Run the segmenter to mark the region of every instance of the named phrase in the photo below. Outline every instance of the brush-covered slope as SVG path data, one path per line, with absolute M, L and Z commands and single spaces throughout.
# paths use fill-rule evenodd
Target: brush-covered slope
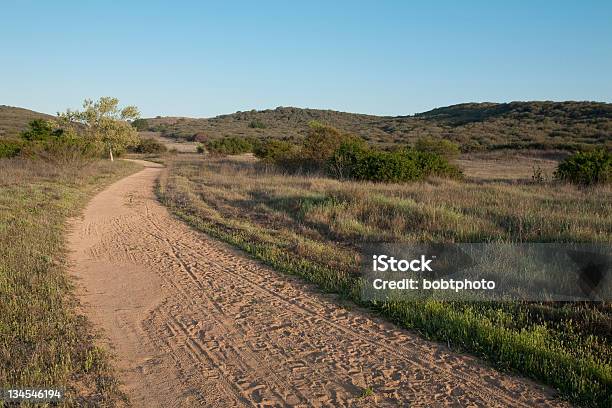
M 147 119 L 148 130 L 163 132 L 164 136 L 201 141 L 227 136 L 249 136 L 263 138 L 283 138 L 296 139 L 304 136 L 309 121 L 316 120 L 358 134 L 375 144 L 388 145 L 396 143 L 412 143 L 415 139 L 425 136 L 443 137 L 458 142 L 467 149 L 481 149 L 506 147 L 525 148 L 573 148 L 582 144 L 597 145 L 610 144 L 612 139 L 612 104 L 596 102 L 513 102 L 509 103 L 468 103 L 439 108 L 411 116 L 377 116 L 324 110 L 281 107 L 271 110 L 239 112 L 232 114 L 200 119 L 171 117 L 160 117 Z
M 22 108 L 0 105 L 0 139 L 16 138 L 19 137 L 20 132 L 26 129 L 29 122 L 35 119 L 52 119 L 53 116 Z

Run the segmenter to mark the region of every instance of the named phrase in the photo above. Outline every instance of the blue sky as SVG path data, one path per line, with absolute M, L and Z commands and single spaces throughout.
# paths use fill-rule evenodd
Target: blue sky
M 137 105 L 145 115 L 211 116 L 243 110 L 293 106 L 389 115 L 410 114 L 450 104 L 475 101 L 550 100 L 591 100 L 612 102 L 612 1 L 314 1 L 140 1 L 2 1 L 0 13 L 0 103 L 51 113 L 71 107 L 77 108 L 85 97 L 118 96 L 123 103 Z

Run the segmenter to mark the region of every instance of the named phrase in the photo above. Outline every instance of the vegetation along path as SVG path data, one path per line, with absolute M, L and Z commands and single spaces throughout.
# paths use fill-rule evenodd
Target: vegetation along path
M 161 169 L 149 162 L 144 170 L 120 180 L 96 196 L 88 205 L 82 217 L 74 220 L 70 241 L 73 271 L 87 315 L 102 331 L 104 340 L 117 357 L 116 364 L 126 392 L 135 406 L 408 406 L 454 405 L 469 406 L 559 406 L 565 404 L 554 399 L 551 391 L 524 379 L 497 372 L 471 357 L 453 353 L 444 346 L 432 343 L 356 308 L 342 308 L 334 296 L 322 294 L 296 278 L 279 274 L 242 254 L 174 219 L 155 198 L 153 187 Z

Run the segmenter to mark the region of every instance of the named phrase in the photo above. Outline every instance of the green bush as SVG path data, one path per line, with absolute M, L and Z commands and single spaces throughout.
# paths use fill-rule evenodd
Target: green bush
M 203 144 L 199 143 L 198 143 L 196 147 L 196 149 L 197 153 L 201 154 L 205 153 L 206 150 Z
M 0 158 L 11 157 L 17 156 L 21 151 L 23 144 L 21 141 L 15 140 L 0 140 Z
M 132 148 L 131 150 L 136 153 L 153 154 L 159 154 L 167 152 L 167 148 L 164 144 L 157 140 L 152 138 L 142 138 L 137 145 Z
M 357 163 L 354 169 L 353 178 L 361 180 L 392 182 L 397 182 L 412 181 L 420 179 L 424 176 L 415 157 L 407 155 L 400 151 L 394 152 L 389 152 L 377 150 L 373 150 L 361 158 Z
M 458 156 L 460 152 L 459 145 L 449 140 L 445 139 L 438 139 L 430 137 L 426 137 L 418 139 L 415 145 L 415 149 L 422 152 L 430 153 L 434 153 L 448 159 L 452 159 Z
M 32 159 L 41 159 L 59 165 L 74 165 L 83 164 L 100 157 L 106 152 L 102 143 L 90 140 L 77 136 L 66 136 L 50 139 L 31 142 L 24 144 L 21 154 Z
M 295 157 L 299 149 L 295 144 L 285 141 L 272 139 L 261 143 L 256 146 L 253 151 L 255 155 L 263 161 L 269 163 L 278 163 L 290 157 Z
M 406 150 L 403 154 L 410 155 L 414 155 L 418 164 L 418 166 L 421 170 L 424 177 L 431 176 L 437 176 L 455 178 L 461 178 L 463 175 L 459 168 L 449 163 L 446 157 L 439 154 L 431 152 L 423 152 Z
M 295 144 L 287 141 L 275 140 L 268 140 L 258 145 L 254 150 L 255 155 L 259 158 L 266 164 L 273 164 L 291 173 L 318 171 L 319 169 L 313 160 L 308 159 L 303 156 L 301 146 Z
M 139 131 L 145 131 L 149 129 L 149 125 L 147 120 L 145 119 L 137 119 L 132 122 L 131 121 L 131 125 Z
M 390 152 L 379 150 L 370 150 L 358 143 L 345 143 L 337 150 L 328 163 L 328 167 L 332 176 L 343 178 L 351 178 L 359 180 L 390 182 L 402 182 L 418 180 L 430 176 L 461 177 L 461 171 L 456 167 L 452 165 L 443 157 L 435 153 L 424 152 L 408 149 L 404 149 Z
M 332 177 L 340 179 L 346 178 L 360 180 L 388 182 L 402 182 L 419 180 L 429 176 L 461 177 L 462 173 L 458 168 L 450 164 L 446 158 L 439 153 L 407 149 L 388 151 L 370 149 L 363 139 L 318 122 L 311 122 L 308 134 L 301 147 L 286 141 L 270 140 L 255 149 L 255 154 L 265 162 L 274 164 L 290 172 L 302 171 L 317 172 L 325 171 Z M 447 153 L 454 150 L 448 148 Z M 442 146 L 449 147 L 448 143 Z
M 208 151 L 213 154 L 226 155 L 233 155 L 247 153 L 253 151 L 253 141 L 245 138 L 233 137 L 225 137 L 225 138 L 214 140 L 207 142 L 205 146 Z
M 356 136 L 343 132 L 333 127 L 314 121 L 309 124 L 309 130 L 304 142 L 302 152 L 304 158 L 314 162 L 318 162 L 321 167 L 329 160 L 340 147 L 343 143 L 357 142 L 361 139 Z
M 64 132 L 62 129 L 56 127 L 53 122 L 41 119 L 35 119 L 29 123 L 29 128 L 21 133 L 22 139 L 29 141 L 42 141 L 49 140 L 53 138 L 62 136 Z
M 251 128 L 260 129 L 265 129 L 266 127 L 266 126 L 262 121 L 258 120 L 253 120 L 249 123 L 249 127 Z
M 602 183 L 607 183 L 612 181 L 612 156 L 609 152 L 602 150 L 594 150 L 596 151 L 578 152 L 567 158 L 559 164 L 555 173 L 555 178 L 559 180 L 566 181 L 577 184 L 588 185 Z
M 365 141 L 361 139 L 355 139 L 342 143 L 340 146 L 334 153 L 327 163 L 327 171 L 332 177 L 341 179 L 346 178 L 355 177 L 358 165 L 369 152 L 368 147 Z
M 430 176 L 461 177 L 461 171 L 449 163 L 447 159 L 439 153 L 405 149 L 388 152 L 369 148 L 365 140 L 318 122 L 310 122 L 308 135 L 301 146 L 285 141 L 269 140 L 254 149 L 255 154 L 265 162 L 274 164 L 291 172 L 301 171 L 312 172 L 326 171 L 331 177 L 342 179 L 346 178 L 360 180 L 391 182 L 403 182 L 417 180 Z M 448 148 L 450 144 L 441 144 Z M 449 148 L 447 153 L 453 150 Z

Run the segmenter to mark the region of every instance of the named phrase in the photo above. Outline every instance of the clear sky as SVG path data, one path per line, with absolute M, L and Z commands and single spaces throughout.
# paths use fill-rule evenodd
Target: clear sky
M 210 116 L 244 110 L 294 106 L 388 115 L 411 114 L 450 104 L 475 101 L 550 100 L 591 100 L 612 102 L 612 1 L 387 1 L 178 1 L 50 1 L 2 0 L 0 7 L 0 103 L 51 113 L 71 107 L 78 108 L 85 97 L 116 96 L 125 104 L 136 104 L 144 115 Z

